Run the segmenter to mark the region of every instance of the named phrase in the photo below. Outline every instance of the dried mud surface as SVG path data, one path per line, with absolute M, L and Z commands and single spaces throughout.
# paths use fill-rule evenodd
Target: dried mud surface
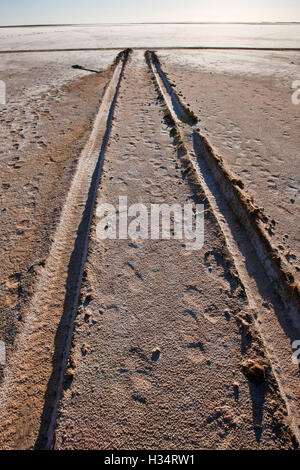
M 94 217 L 81 293 L 81 303 L 78 310 L 56 431 L 56 449 L 191 449 L 292 448 L 295 444 L 288 427 L 287 412 L 273 376 L 263 347 L 252 320 L 247 299 L 222 233 L 203 191 L 195 195 L 180 161 L 168 126 L 164 122 L 164 113 L 146 66 L 137 53 L 128 67 L 121 87 L 109 149 L 106 154 L 96 202 L 118 205 L 118 195 L 128 195 L 128 204 L 138 201 L 148 205 L 155 202 L 175 203 L 202 202 L 206 207 L 205 246 L 198 252 L 187 251 L 179 241 L 129 240 L 99 240 L 96 233 L 98 218 Z M 242 363 L 255 358 L 267 371 L 268 381 L 259 385 L 251 383 L 244 375 Z
M 15 100 L 0 110 L 0 134 L 3 144 L 0 150 L 0 242 L 0 338 L 7 345 L 7 366 L 0 369 L 1 448 L 110 449 L 293 449 L 299 447 L 285 390 L 292 389 L 294 409 L 299 413 L 294 397 L 300 372 L 290 362 L 291 324 L 279 301 L 270 292 L 270 302 L 263 296 L 271 281 L 262 266 L 257 276 L 250 275 L 255 266 L 248 246 L 243 252 L 229 240 L 230 217 L 213 203 L 206 174 L 201 174 L 192 140 L 194 122 L 179 123 L 180 134 L 170 116 L 170 108 L 179 104 L 161 95 L 142 51 L 127 52 L 115 66 L 106 69 L 98 63 L 99 73 L 75 69 L 74 76 L 59 70 L 43 87 L 44 77 L 56 68 L 53 61 L 48 71 L 35 68 L 36 77 L 41 77 L 36 88 L 25 75 L 15 77 Z M 297 277 L 298 234 L 295 219 L 298 208 L 298 168 L 295 162 L 298 121 L 294 109 L 286 109 L 282 94 L 275 102 L 270 79 L 248 78 L 191 69 L 187 74 L 164 55 L 162 62 L 179 97 L 198 116 L 200 132 L 221 152 L 225 164 L 244 182 L 245 188 L 274 220 L 268 233 Z M 205 241 L 201 250 L 189 251 L 181 240 L 121 239 L 100 241 L 97 231 L 98 222 L 97 209 L 103 202 L 118 206 L 120 196 L 128 196 L 128 205 L 141 202 L 150 209 L 151 204 L 203 204 L 205 213 Z M 239 107 L 233 102 L 232 89 L 241 89 Z M 93 53 L 82 64 L 93 69 Z M 62 394 L 58 377 L 64 378 Z M 261 279 L 261 290 L 253 285 Z M 255 312 L 253 298 L 261 311 Z
M 1 311 L 0 316 L 1 340 L 6 342 L 8 359 L 13 348 L 15 336 L 22 326 L 28 303 L 33 292 L 35 280 L 43 268 L 66 195 L 82 148 L 87 138 L 89 130 L 96 114 L 103 91 L 111 75 L 111 71 L 105 71 L 100 74 L 89 75 L 85 78 L 81 78 L 43 95 L 38 95 L 35 101 L 30 99 L 21 107 L 8 106 L 0 111 L 0 130 L 3 144 L 1 149 L 0 160 L 1 173 L 0 178 L 1 219 L 0 234 L 1 245 L 0 252 L 0 270 L 1 286 L 0 293 Z

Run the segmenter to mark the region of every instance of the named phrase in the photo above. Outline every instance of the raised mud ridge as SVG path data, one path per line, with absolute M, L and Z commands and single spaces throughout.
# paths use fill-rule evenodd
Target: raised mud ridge
M 37 283 L 23 329 L 16 341 L 16 349 L 6 367 L 3 385 L 0 390 L 0 443 L 1 448 L 18 449 L 31 448 L 50 449 L 56 418 L 56 411 L 62 388 L 65 369 L 71 342 L 74 318 L 78 305 L 80 289 L 88 245 L 88 239 L 98 185 L 104 156 L 109 136 L 120 85 L 131 50 L 128 49 L 119 53 L 112 65 L 113 75 L 107 86 L 89 138 L 80 156 L 76 172 L 66 199 L 45 266 Z
M 265 331 L 270 320 L 270 313 L 268 308 L 263 311 L 270 299 L 273 306 L 274 323 L 278 323 L 278 331 L 283 330 L 290 345 L 300 334 L 300 295 L 299 286 L 272 245 L 266 231 L 274 227 L 263 212 L 245 192 L 243 182 L 230 173 L 208 139 L 195 128 L 197 118 L 191 110 L 179 99 L 167 77 L 157 56 L 154 51 L 146 51 L 145 56 L 159 99 L 164 102 L 166 107 L 165 120 L 170 127 L 170 131 L 178 150 L 178 154 L 193 186 L 200 191 L 203 186 L 221 227 L 224 232 L 223 222 L 226 218 L 227 240 L 236 264 L 247 294 L 257 328 L 265 345 L 274 374 L 287 407 L 295 436 L 300 443 L 299 427 L 300 423 L 300 415 L 295 371 L 291 366 L 291 352 L 284 357 L 279 357 L 279 351 L 265 335 Z M 256 311 L 260 307 L 266 320 L 258 321 Z M 256 291 L 248 280 L 255 277 Z M 246 272 L 251 264 L 252 273 Z M 234 228 L 238 222 L 238 229 Z M 239 232 L 244 232 L 241 237 Z M 293 384 L 294 390 L 290 390 Z
M 295 309 L 300 313 L 300 292 L 299 285 L 295 282 L 294 277 L 287 269 L 282 259 L 272 246 L 266 232 L 266 225 L 270 223 L 261 209 L 256 206 L 253 200 L 243 191 L 244 185 L 242 181 L 231 174 L 225 166 L 222 159 L 217 153 L 206 137 L 200 134 L 197 130 L 193 130 L 193 139 L 196 146 L 212 172 L 219 185 L 224 196 L 232 206 L 239 218 L 241 223 L 245 225 L 261 260 L 272 281 L 276 283 L 279 292 L 284 303 L 288 302 L 289 306 L 292 304 Z M 167 121 L 176 129 L 176 120 L 186 123 L 192 126 L 199 120 L 190 109 L 185 105 L 181 101 L 174 91 L 162 69 L 159 59 L 154 52 L 146 51 L 145 56 L 146 60 L 152 71 L 155 75 L 158 74 L 171 98 L 172 108 L 168 102 L 168 98 L 162 95 L 162 91 L 158 84 L 157 89 L 160 99 L 165 98 L 168 106 L 168 112 L 166 116 Z M 184 142 L 180 142 L 180 145 L 184 146 Z

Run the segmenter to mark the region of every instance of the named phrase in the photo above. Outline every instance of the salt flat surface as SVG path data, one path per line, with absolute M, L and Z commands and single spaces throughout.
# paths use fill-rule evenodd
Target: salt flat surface
M 291 445 L 285 417 L 287 413 L 275 382 L 256 393 L 242 374 L 241 365 L 245 359 L 264 354 L 255 332 L 248 344 L 235 319 L 252 328 L 248 306 L 224 238 L 211 212 L 206 234 L 205 251 L 189 257 L 180 244 L 157 245 L 118 243 L 100 245 L 95 239 L 93 230 L 76 332 L 74 355 L 77 366 L 72 387 L 66 392 L 57 435 L 59 449 L 91 444 L 144 449 L 145 442 L 153 448 L 187 448 L 287 448 Z M 111 63 L 118 51 L 100 52 L 56 52 L 0 55 L 0 79 L 7 83 L 7 106 L 0 108 L 0 139 L 3 143 L 0 151 L 3 251 L 2 273 L 6 331 L 12 331 L 12 318 L 20 323 L 20 293 L 29 275 L 38 276 L 49 246 L 72 173 L 110 73 L 99 74 L 71 68 L 75 63 L 92 70 L 101 70 Z M 273 237 L 278 249 L 290 264 L 292 272 L 299 274 L 299 189 L 299 108 L 291 103 L 291 80 L 299 78 L 299 53 L 224 52 L 200 51 L 184 55 L 178 51 L 160 51 L 163 66 L 178 92 L 200 118 L 199 127 L 221 154 L 227 166 L 243 179 L 245 188 L 277 223 Z M 140 50 L 135 52 L 122 80 L 98 195 L 99 201 L 103 194 L 113 203 L 120 190 L 133 200 L 183 202 L 193 196 L 177 164 L 169 129 L 163 121 L 164 114 Z M 91 27 L 0 30 L 0 38 L 10 34 L 0 44 L 5 49 L 10 39 L 12 48 L 109 47 L 108 41 L 126 45 L 138 45 L 138 38 L 119 27 L 113 32 L 103 27 Z M 174 42 L 169 29 L 161 25 L 151 30 L 140 25 L 140 44 L 153 40 Z M 38 388 L 32 392 L 22 370 L 23 381 L 17 391 L 19 402 L 23 440 L 23 409 L 30 418 L 22 389 L 35 401 L 44 397 Z M 290 352 L 290 338 L 276 335 L 271 327 L 267 340 L 279 350 Z M 65 292 L 55 287 L 46 297 L 54 302 L 60 319 Z M 8 421 L 2 420 L 15 441 L 15 413 L 11 413 Z M 48 382 L 43 361 L 43 383 Z M 230 40 L 223 31 L 222 45 Z M 240 35 L 231 45 L 243 42 Z M 187 35 L 194 28 L 185 26 Z M 72 80 L 85 75 L 87 80 Z M 161 352 L 156 360 L 152 352 Z M 105 39 L 97 41 L 96 33 Z M 50 346 L 46 353 L 53 356 Z M 47 237 L 46 244 L 38 243 Z
M 300 43 L 300 24 L 285 24 L 271 25 L 251 24 L 247 25 L 237 24 L 137 24 L 133 25 L 127 24 L 106 24 L 100 25 L 63 26 L 39 27 L 0 28 L 0 50 L 32 49 L 49 48 L 80 48 L 113 47 L 121 48 L 130 47 L 195 47 L 199 46 L 212 47 L 230 47 L 234 46 L 243 47 L 263 47 L 274 48 L 285 47 L 298 48 Z
M 288 80 L 292 82 L 300 77 L 300 52 L 274 51 L 244 51 L 230 50 L 226 51 L 208 50 L 203 51 L 199 50 L 185 51 L 187 50 L 170 50 L 164 51 L 160 50 L 158 55 L 168 61 L 168 65 L 188 71 L 193 71 L 215 73 L 223 74 L 223 73 L 243 76 L 264 77 L 271 78 L 274 80 Z
M 38 99 L 39 94 L 55 90 L 66 83 L 77 78 L 86 76 L 87 74 L 92 73 L 87 70 L 73 69 L 72 65 L 80 65 L 90 70 L 101 71 L 109 67 L 117 55 L 118 51 L 94 51 L 90 52 L 53 52 L 47 53 L 9 54 L 0 57 L 0 80 L 5 81 L 7 94 L 7 105 L 15 104 L 19 105 L 23 103 L 23 98 Z

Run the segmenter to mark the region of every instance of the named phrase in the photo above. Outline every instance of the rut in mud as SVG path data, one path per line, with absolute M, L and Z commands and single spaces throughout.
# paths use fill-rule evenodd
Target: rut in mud
M 136 52 L 127 69 L 120 91 L 110 145 L 106 152 L 100 184 L 97 194 L 97 206 L 104 203 L 118 207 L 120 196 L 127 196 L 129 205 L 140 202 L 147 206 L 157 203 L 175 204 L 202 203 L 205 209 L 205 244 L 200 251 L 188 251 L 179 240 L 99 240 L 97 233 L 98 218 L 95 211 L 89 243 L 89 249 L 81 291 L 81 305 L 78 309 L 63 394 L 59 408 L 56 432 L 56 449 L 108 449 L 286 448 L 294 445 L 294 439 L 288 428 L 287 412 L 252 317 L 251 309 L 221 229 L 203 188 L 193 180 L 183 163 L 180 149 L 170 134 L 171 128 L 165 120 L 166 109 L 159 99 L 142 55 Z M 268 382 L 258 385 L 249 382 L 243 374 L 242 364 L 249 359 L 257 359 L 266 367 Z
M 218 155 L 210 143 L 200 132 L 200 128 L 195 129 L 196 116 L 180 99 L 170 84 L 166 75 L 162 69 L 159 59 L 155 53 L 147 51 L 145 57 L 153 77 L 159 95 L 166 105 L 173 133 L 186 151 L 186 165 L 190 166 L 195 178 L 204 189 L 223 232 L 240 277 L 245 288 L 253 319 L 264 343 L 281 391 L 286 403 L 294 431 L 299 441 L 299 428 L 300 418 L 298 381 L 296 379 L 298 368 L 291 360 L 291 344 L 300 336 L 300 298 L 299 287 L 279 256 L 267 232 L 268 220 L 263 213 L 245 193 L 243 182 L 232 175 L 224 165 L 222 157 Z
M 77 308 L 82 272 L 86 254 L 89 229 L 93 209 L 95 190 L 97 186 L 103 157 L 110 131 L 116 99 L 126 63 L 130 51 L 125 51 L 116 58 L 114 73 L 107 87 L 89 138 L 81 154 L 75 175 L 68 193 L 45 266 L 35 287 L 23 328 L 16 342 L 16 348 L 6 369 L 0 392 L 1 433 L 0 434 L 1 448 L 33 448 L 37 440 L 37 446 L 47 446 L 49 433 L 54 426 L 56 405 L 60 395 L 61 386 L 72 330 L 73 319 Z

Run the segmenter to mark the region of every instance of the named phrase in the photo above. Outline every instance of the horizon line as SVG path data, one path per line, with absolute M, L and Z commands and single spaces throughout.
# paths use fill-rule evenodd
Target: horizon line
M 0 28 L 13 28 L 30 27 L 34 27 L 73 26 L 87 26 L 110 25 L 143 25 L 147 24 L 151 25 L 158 24 L 172 24 L 176 25 L 185 24 L 224 24 L 259 25 L 263 25 L 300 24 L 300 21 L 250 21 L 192 21 L 166 22 L 168 21 L 147 22 L 111 22 L 89 23 L 52 23 L 30 24 L 0 25 Z

